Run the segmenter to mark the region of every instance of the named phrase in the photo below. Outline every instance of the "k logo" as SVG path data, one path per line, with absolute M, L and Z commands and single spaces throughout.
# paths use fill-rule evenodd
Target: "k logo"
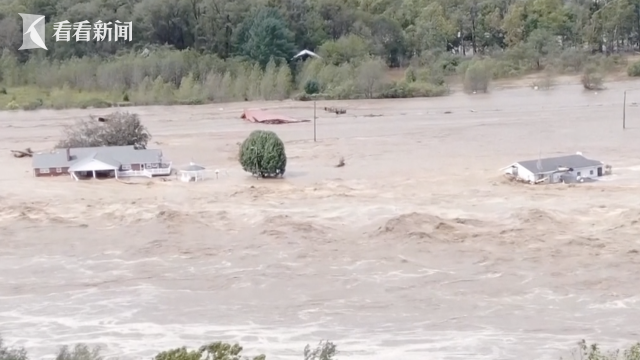
M 38 49 L 38 48 L 47 50 L 44 40 L 45 36 L 45 16 L 43 15 L 27 14 L 19 13 L 23 20 L 23 43 L 19 50 L 32 49 Z

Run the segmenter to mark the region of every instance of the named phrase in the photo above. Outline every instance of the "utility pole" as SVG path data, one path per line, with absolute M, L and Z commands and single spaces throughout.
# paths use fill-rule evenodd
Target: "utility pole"
M 315 143 L 317 140 L 317 135 L 316 118 L 316 101 L 314 98 L 314 110 L 313 123 L 314 141 Z
M 626 97 L 627 91 L 624 91 L 623 108 L 623 121 L 622 126 L 623 130 L 626 129 Z

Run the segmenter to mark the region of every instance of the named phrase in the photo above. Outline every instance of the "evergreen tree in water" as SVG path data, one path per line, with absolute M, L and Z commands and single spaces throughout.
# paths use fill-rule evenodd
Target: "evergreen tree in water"
M 255 130 L 245 139 L 240 148 L 239 161 L 245 171 L 249 172 L 258 177 L 272 177 L 283 176 L 285 172 L 287 161 L 284 144 L 278 136 L 273 131 Z

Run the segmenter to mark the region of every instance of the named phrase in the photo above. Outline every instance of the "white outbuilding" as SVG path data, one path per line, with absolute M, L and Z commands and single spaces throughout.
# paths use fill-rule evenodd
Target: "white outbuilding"
M 206 168 L 192 162 L 189 165 L 179 169 L 180 180 L 184 182 L 194 182 L 201 181 L 205 179 L 205 174 Z

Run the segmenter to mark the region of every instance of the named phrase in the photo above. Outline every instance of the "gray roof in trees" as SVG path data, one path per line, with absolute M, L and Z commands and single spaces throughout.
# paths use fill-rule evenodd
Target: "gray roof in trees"
M 563 156 L 531 160 L 516 162 L 520 165 L 535 174 L 553 172 L 559 168 L 564 167 L 576 169 L 604 165 L 601 161 L 592 160 L 578 154 L 573 155 Z M 538 162 L 541 164 L 539 169 Z
M 70 148 L 71 159 L 67 160 L 67 149 L 57 149 L 52 153 L 33 154 L 32 163 L 33 168 L 59 168 L 69 167 L 85 159 L 98 159 L 103 162 L 110 164 L 123 164 L 127 165 L 134 164 L 157 163 L 162 162 L 162 151 L 159 149 L 135 149 L 134 146 L 116 146 L 112 147 Z

